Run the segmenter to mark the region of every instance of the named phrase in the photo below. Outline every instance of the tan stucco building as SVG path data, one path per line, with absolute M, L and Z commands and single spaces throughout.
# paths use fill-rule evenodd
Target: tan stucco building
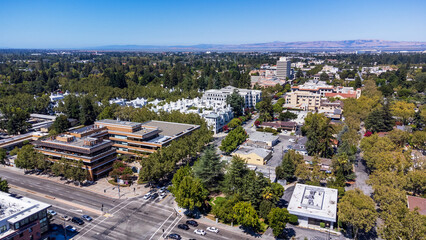
M 272 151 L 261 148 L 244 147 L 240 147 L 238 150 L 231 154 L 233 156 L 237 156 L 242 158 L 246 160 L 247 164 L 258 165 L 265 165 L 267 162 L 272 156 Z

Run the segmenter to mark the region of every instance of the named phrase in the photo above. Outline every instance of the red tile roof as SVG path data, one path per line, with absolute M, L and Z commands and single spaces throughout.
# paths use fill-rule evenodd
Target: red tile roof
M 352 93 L 325 93 L 325 97 L 339 97 L 339 96 L 343 98 L 356 98 L 357 96 L 357 94 L 355 93 L 350 94 Z
M 414 210 L 417 207 L 420 214 L 425 216 L 426 214 L 426 198 L 417 197 L 411 196 L 407 196 L 407 200 L 408 206 L 410 210 Z

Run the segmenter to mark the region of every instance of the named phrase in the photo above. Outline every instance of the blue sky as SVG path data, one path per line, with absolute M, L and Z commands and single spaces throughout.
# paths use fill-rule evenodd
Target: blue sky
M 115 1 L 103 0 L 53 0 L 49 1 L 37 0 L 0 0 L 0 47 L 21 48 L 72 48 L 122 44 L 158 45 L 193 44 L 233 44 L 281 41 L 343 40 L 366 39 L 374 39 L 408 41 L 426 41 L 426 1 L 422 0 L 367 0 L 290 0 L 245 1 L 199 0 L 177 0 L 163 1 L 157 0 L 143 1 L 120 0 Z

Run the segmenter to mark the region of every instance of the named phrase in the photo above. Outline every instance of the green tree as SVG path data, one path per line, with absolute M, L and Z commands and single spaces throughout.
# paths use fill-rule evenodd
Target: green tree
M 248 136 L 243 127 L 239 126 L 229 132 L 227 136 L 223 139 L 221 143 L 220 150 L 225 151 L 223 152 L 229 153 L 233 151 L 242 143 L 246 140 Z
M 360 76 L 356 76 L 355 81 L 354 88 L 355 90 L 362 87 L 362 83 L 360 78 L 358 77 Z
M 190 176 L 192 177 L 193 176 L 193 172 L 190 166 L 185 166 L 180 168 L 179 168 L 173 176 L 171 189 L 170 190 L 172 193 L 176 195 L 179 189 L 179 186 L 185 177 Z
M 66 114 L 68 118 L 79 119 L 80 117 L 80 108 L 79 99 L 73 94 L 71 94 L 64 97 L 63 102 L 60 102 L 58 108 L 59 111 L 64 113 Z
M 109 105 L 104 107 L 102 111 L 97 117 L 98 120 L 105 119 L 113 119 L 114 117 L 114 115 L 117 109 L 118 105 L 114 104 L 113 105 Z
M 0 179 L 0 191 L 8 193 L 6 192 L 9 192 L 9 188 L 7 180 L 2 180 L 1 176 Z
M 230 95 L 227 97 L 226 102 L 228 104 L 232 107 L 233 111 L 235 117 L 241 116 L 243 114 L 244 102 L 244 98 L 238 94 L 237 90 L 233 90 L 235 91 Z
M 287 209 L 279 208 L 273 208 L 268 215 L 268 219 L 269 225 L 272 228 L 274 236 L 277 237 L 282 234 L 285 228 L 287 223 L 289 222 L 290 216 L 290 215 Z
M 329 81 L 329 77 L 327 73 L 323 72 L 324 73 L 321 73 L 320 77 L 320 81 Z
M 303 156 L 295 151 L 296 150 L 289 150 L 288 152 L 284 154 L 283 159 L 281 165 L 276 168 L 277 177 L 280 179 L 285 179 L 289 181 L 290 180 L 294 177 L 294 173 L 296 169 L 297 164 L 303 160 Z
M 375 205 L 373 200 L 368 196 L 365 195 L 358 189 L 347 191 L 344 197 L 340 200 L 338 208 L 338 215 L 340 221 L 349 225 L 352 226 L 355 239 L 357 239 L 359 230 L 363 231 L 368 232 L 375 226 L 377 214 L 375 209 Z
M 88 125 L 93 124 L 96 119 L 97 113 L 96 115 L 95 109 L 93 105 L 92 101 L 88 96 L 84 96 L 81 100 L 80 119 L 80 123 L 84 125 Z
M 415 106 L 413 103 L 409 103 L 404 101 L 396 101 L 395 103 L 391 105 L 390 109 L 393 115 L 398 117 L 402 119 L 405 125 L 409 121 L 407 120 L 414 117 L 415 113 Z
M 234 213 L 233 208 L 240 200 L 239 194 L 235 194 L 227 197 L 221 201 L 216 201 L 214 206 L 213 204 L 212 212 L 216 217 L 222 220 L 226 223 L 230 223 L 233 222 L 234 218 Z
M 386 105 L 381 109 L 377 109 L 371 112 L 367 117 L 365 121 L 365 128 L 373 132 L 384 132 L 391 131 L 393 128 L 394 122 L 392 117 L 389 112 L 387 105 Z
M 208 191 L 204 188 L 200 180 L 201 179 L 194 178 L 190 176 L 185 176 L 182 180 L 179 185 L 177 192 L 175 195 L 177 203 L 179 207 L 186 208 L 192 211 L 196 207 L 200 207 L 206 199 L 208 195 Z
M 51 127 L 51 129 L 55 131 L 57 134 L 62 133 L 66 131 L 71 127 L 70 123 L 65 115 L 60 115 L 58 116 L 57 116 Z
M 254 230 L 258 230 L 260 226 L 259 219 L 256 211 L 249 202 L 238 202 L 233 208 L 234 214 L 234 218 L 237 222 L 243 226 L 253 228 Z
M 29 120 L 30 116 L 30 114 L 25 110 L 18 107 L 9 107 L 5 106 L 5 107 L 0 108 L 0 111 L 3 115 L 2 119 L 0 122 L 0 128 L 5 129 L 7 130 L 8 134 L 12 135 L 17 134 L 21 134 L 26 132 L 30 126 L 30 125 L 27 121 Z
M 233 129 L 239 126 L 241 126 L 242 123 L 241 120 L 237 119 L 239 118 L 235 118 L 233 119 L 227 124 L 229 128 Z
M 259 120 L 264 121 L 272 121 L 274 118 L 274 111 L 272 103 L 271 98 L 267 97 L 264 97 L 262 101 L 261 101 L 256 104 L 256 108 L 258 109 L 259 115 Z
M 314 113 L 315 114 L 309 113 L 305 119 L 305 124 L 302 130 L 306 133 L 307 137 L 306 149 L 307 149 L 309 155 L 318 155 L 322 157 L 328 158 L 332 156 L 334 152 L 332 142 L 334 139 L 334 127 L 330 124 L 331 120 L 322 114 Z
M 282 121 L 287 121 L 292 120 L 297 118 L 297 114 L 292 113 L 292 112 L 287 111 L 283 113 L 280 113 L 279 118 Z
M 263 200 L 260 204 L 259 209 L 259 214 L 262 218 L 267 220 L 268 219 L 268 215 L 273 207 L 274 207 L 274 205 L 271 201 L 267 200 Z
M 246 161 L 243 159 L 237 156 L 233 156 L 231 160 L 231 164 L 228 167 L 225 176 L 223 184 L 224 192 L 226 192 L 232 194 L 240 192 L 241 189 L 244 183 L 244 177 L 248 174 L 249 170 L 246 165 Z
M 193 168 L 195 176 L 199 178 L 205 187 L 211 191 L 218 191 L 219 183 L 223 180 L 224 176 L 224 171 L 225 163 L 221 161 L 221 160 L 214 147 L 209 145 L 204 152 L 201 158 L 195 163 Z
M 412 135 L 411 141 L 412 145 L 418 149 L 425 151 L 426 151 L 426 131 L 415 131 Z
M 34 150 L 32 145 L 28 144 L 26 145 L 24 145 L 19 151 L 16 158 L 15 163 L 16 167 L 21 168 L 26 170 L 33 169 L 36 167 L 36 154 Z
M 0 148 L 0 164 L 3 164 L 4 166 L 6 158 L 7 157 L 7 153 L 6 149 L 2 148 Z

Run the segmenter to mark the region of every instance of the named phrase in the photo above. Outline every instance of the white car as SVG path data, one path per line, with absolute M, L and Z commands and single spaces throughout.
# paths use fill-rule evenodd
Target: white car
M 292 143 L 296 142 L 295 141 L 294 139 L 289 139 L 288 141 Z
M 58 214 L 53 210 L 47 210 L 47 213 L 52 216 L 54 216 Z
M 162 199 L 166 197 L 167 195 L 168 194 L 164 192 L 160 194 L 159 199 Z
M 65 215 L 64 215 L 60 217 L 62 220 L 66 221 L 70 221 L 71 219 L 69 216 Z
M 166 191 L 166 187 L 162 187 L 159 189 L 159 193 L 162 193 Z
M 146 200 L 150 199 L 151 195 L 152 194 L 148 193 L 144 195 L 143 199 Z
M 204 235 L 202 236 L 206 235 L 206 232 L 205 231 L 200 229 L 196 229 L 195 231 L 194 229 L 194 233 L 200 235 Z
M 219 231 L 220 230 L 214 227 L 207 227 L 207 230 L 211 232 L 218 233 Z

